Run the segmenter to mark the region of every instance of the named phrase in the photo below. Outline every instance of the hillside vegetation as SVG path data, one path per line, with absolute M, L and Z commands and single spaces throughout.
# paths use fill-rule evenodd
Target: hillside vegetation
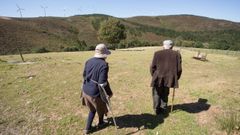
M 154 135 L 158 134 L 165 135 L 214 135 L 239 134 L 239 130 L 240 122 L 239 118 L 240 102 L 239 94 L 240 86 L 240 61 L 239 54 L 229 55 L 210 53 L 213 50 L 205 50 L 197 49 L 202 52 L 209 51 L 206 62 L 199 61 L 192 58 L 197 52 L 182 48 L 183 49 L 176 48 L 181 51 L 183 62 L 183 73 L 180 82 L 180 88 L 176 89 L 174 105 L 174 111 L 167 116 L 155 116 L 152 107 L 152 102 L 150 82 L 151 78 L 149 68 L 154 52 L 162 48 L 159 47 L 150 47 L 148 48 L 137 48 L 139 51 L 114 50 L 107 60 L 110 68 L 109 73 L 109 80 L 114 94 L 112 98 L 112 109 L 119 127 L 117 131 L 119 135 L 133 134 L 150 135 Z M 46 134 L 59 134 L 80 135 L 85 125 L 88 109 L 82 106 L 79 99 L 80 93 L 80 87 L 83 80 L 82 75 L 85 61 L 94 55 L 94 51 L 84 51 L 82 52 L 67 52 L 36 54 L 26 54 L 25 59 L 28 63 L 19 63 L 20 59 L 18 55 L 12 55 L 0 56 L 0 134 L 37 134 L 41 135 Z M 113 124 L 103 129 L 93 133 L 97 135 L 115 134 L 115 129 Z M 172 89 L 169 98 L 169 105 L 171 105 Z M 97 119 L 96 117 L 93 124 L 97 124 Z
M 17 47 L 25 53 L 37 52 L 41 52 L 41 50 L 55 51 L 67 51 L 88 50 L 92 50 L 96 44 L 100 42 L 97 35 L 101 23 L 109 18 L 114 18 L 119 20 L 125 25 L 127 32 L 127 39 L 115 45 L 115 48 L 124 48 L 140 46 L 149 46 L 160 45 L 163 40 L 169 38 L 175 40 L 178 46 L 221 49 L 228 50 L 240 50 L 240 24 L 224 20 L 217 20 L 209 18 L 189 15 L 163 16 L 149 17 L 143 16 L 128 18 L 116 18 L 111 16 L 96 14 L 91 15 L 86 15 L 67 17 L 49 17 L 27 18 L 14 18 L 0 17 L 0 55 L 17 53 Z

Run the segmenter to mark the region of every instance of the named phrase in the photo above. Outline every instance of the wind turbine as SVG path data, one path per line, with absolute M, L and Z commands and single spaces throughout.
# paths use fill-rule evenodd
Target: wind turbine
M 66 13 L 66 8 L 63 9 L 64 13 L 64 18 Z
M 17 8 L 18 8 L 17 12 L 19 12 L 22 19 L 22 10 L 25 10 L 21 8 L 16 4 Z M 17 47 L 16 47 L 21 57 L 23 63 L 24 62 L 25 62 L 21 52 L 17 44 Z
M 19 12 L 22 19 L 22 11 L 25 9 L 20 8 L 17 3 L 16 5 L 18 9 L 17 12 Z
M 49 8 L 46 6 L 41 6 L 42 9 L 43 7 L 44 13 L 45 18 L 46 16 L 46 8 Z

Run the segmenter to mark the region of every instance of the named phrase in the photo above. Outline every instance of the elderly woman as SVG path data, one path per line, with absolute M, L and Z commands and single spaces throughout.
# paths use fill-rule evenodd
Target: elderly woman
M 109 71 L 108 63 L 105 61 L 108 55 L 112 54 L 111 53 L 107 48 L 105 44 L 98 44 L 95 49 L 95 53 L 94 57 L 89 59 L 85 64 L 85 66 L 83 74 L 83 79 L 84 77 L 82 96 L 84 100 L 85 104 L 89 109 L 89 112 L 86 127 L 84 131 L 84 134 L 88 134 L 92 129 L 92 123 L 95 116 L 96 111 L 100 119 L 99 120 L 98 127 L 101 127 L 107 124 L 103 121 L 104 115 L 108 112 L 106 104 L 101 98 L 100 95 L 99 85 L 107 87 L 109 89 L 106 89 L 110 97 L 112 96 L 112 92 L 109 86 L 108 81 L 108 69 Z

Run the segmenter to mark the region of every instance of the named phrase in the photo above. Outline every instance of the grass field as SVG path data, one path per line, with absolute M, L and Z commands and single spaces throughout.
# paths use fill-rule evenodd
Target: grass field
M 196 52 L 189 50 L 181 49 L 183 64 L 183 73 L 180 82 L 180 88 L 176 90 L 174 111 L 167 116 L 155 116 L 153 112 L 150 82 L 151 78 L 149 68 L 153 56 L 153 52 L 161 48 L 155 47 L 151 48 L 145 48 L 140 51 L 112 51 L 112 55 L 107 60 L 110 66 L 109 79 L 114 95 L 112 98 L 112 109 L 119 127 L 117 131 L 119 135 L 131 134 L 150 135 L 210 135 L 239 134 L 240 118 L 240 57 L 220 54 L 208 54 L 207 58 L 207 62 L 198 61 L 192 58 Z M 47 134 L 72 135 L 81 134 L 84 127 L 88 111 L 86 107 L 81 106 L 79 98 L 80 94 L 80 88 L 82 81 L 82 73 L 85 61 L 92 56 L 94 52 L 75 52 L 67 53 L 28 54 L 24 55 L 25 60 L 32 63 L 25 64 L 13 62 L 22 60 L 16 55 L 0 56 L 0 134 Z M 108 127 L 93 133 L 98 135 L 115 134 L 115 129 L 112 124 Z M 169 98 L 169 105 L 171 105 L 171 92 Z M 93 122 L 97 125 L 97 117 Z

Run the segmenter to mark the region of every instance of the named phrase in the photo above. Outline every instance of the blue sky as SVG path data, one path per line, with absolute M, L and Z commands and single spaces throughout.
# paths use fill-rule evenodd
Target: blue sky
M 17 11 L 16 3 L 25 10 L 22 11 L 24 17 L 35 17 L 44 16 L 44 9 L 40 6 L 47 7 L 46 12 L 47 16 L 70 16 L 80 14 L 88 14 L 97 13 L 111 15 L 117 17 L 128 17 L 144 15 L 149 16 L 168 15 L 185 14 L 189 14 L 209 17 L 219 19 L 223 19 L 232 21 L 236 22 L 240 22 L 239 8 L 240 6 L 240 0 L 1 0 L 0 9 L 0 16 L 20 17 L 20 15 Z

